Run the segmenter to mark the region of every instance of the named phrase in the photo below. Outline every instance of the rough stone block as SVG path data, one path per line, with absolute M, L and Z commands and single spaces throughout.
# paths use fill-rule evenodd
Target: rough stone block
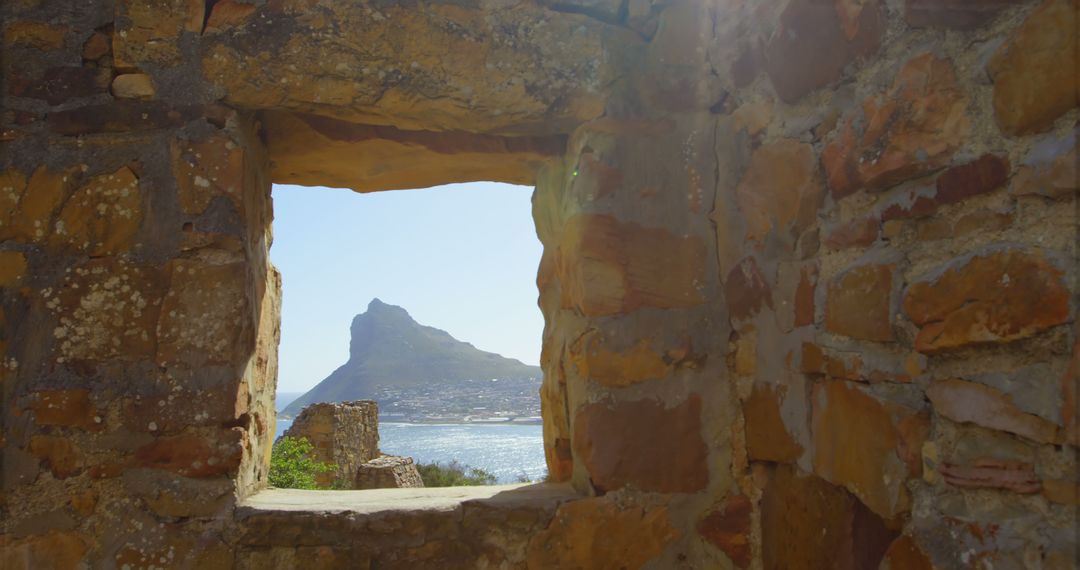
M 594 487 L 603 491 L 612 491 L 627 485 L 643 490 L 665 493 L 678 492 L 693 492 L 703 489 L 707 481 L 707 449 L 701 435 L 701 398 L 693 394 L 681 404 L 668 408 L 659 402 L 648 400 L 625 402 L 588 404 L 578 409 L 574 423 L 573 453 L 584 462 Z
M 729 497 L 702 518 L 697 525 L 698 534 L 725 553 L 738 568 L 748 568 L 752 562 L 752 518 L 753 504 L 745 495 L 734 495 Z
M 968 97 L 959 85 L 953 63 L 929 52 L 912 58 L 900 69 L 892 86 L 884 94 L 868 97 L 861 106 L 863 116 L 860 121 L 851 115 L 822 152 L 822 160 L 834 198 L 841 198 L 861 189 L 871 191 L 884 189 L 914 177 L 945 166 L 966 139 L 971 127 L 966 111 Z
M 389 456 L 385 455 L 361 464 L 357 470 L 353 485 L 353 489 L 372 489 L 418 487 L 424 487 L 423 482 L 412 457 Z
M 840 78 L 848 65 L 875 52 L 879 46 L 884 29 L 881 8 L 876 0 L 865 2 L 822 3 L 811 0 L 796 0 L 791 2 L 780 16 L 780 26 L 765 49 L 765 69 L 781 100 L 787 103 L 794 103 L 807 94 Z
M 1080 0 L 1045 0 L 1029 15 L 1027 19 L 996 52 L 988 67 L 994 86 L 993 104 L 998 123 L 1006 133 L 1016 135 L 1045 130 L 1061 115 L 1080 104 L 1078 86 L 1077 24 L 1080 13 Z
M 1019 249 L 998 249 L 960 258 L 909 286 L 903 299 L 904 312 L 920 329 L 915 341 L 916 350 L 928 353 L 975 344 L 1002 343 L 1031 336 L 1069 319 L 1069 293 L 1064 281 L 1063 272 L 1038 252 Z
M 666 506 L 622 505 L 607 497 L 599 497 L 568 502 L 559 507 L 550 525 L 529 541 L 527 567 L 531 570 L 550 568 L 633 568 L 640 567 L 657 556 L 670 544 L 679 538 L 681 532 L 672 526 Z
M 894 333 L 892 327 L 894 265 L 862 265 L 850 269 L 833 279 L 828 285 L 825 312 L 825 327 L 829 332 L 858 339 L 882 342 L 894 341 Z
M 893 519 L 910 508 L 910 498 L 905 482 L 910 477 L 918 477 L 921 466 L 918 454 L 929 431 L 929 416 L 901 405 L 878 400 L 854 385 L 843 381 L 827 381 L 814 385 L 812 431 L 815 473 L 827 480 L 844 486 L 882 518 Z
M 572 218 L 565 225 L 561 248 L 556 263 L 562 290 L 564 308 L 576 308 L 589 317 L 631 312 L 640 308 L 681 308 L 697 306 L 703 302 L 702 286 L 705 281 L 705 245 L 697 236 L 678 236 L 660 228 L 646 228 L 633 223 L 621 222 L 609 216 L 595 215 L 580 215 Z

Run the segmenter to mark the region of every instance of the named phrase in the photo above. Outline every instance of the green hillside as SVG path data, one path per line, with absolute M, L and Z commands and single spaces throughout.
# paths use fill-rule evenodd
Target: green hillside
M 334 402 L 374 398 L 374 387 L 407 388 L 455 383 L 469 380 L 541 378 L 540 367 L 526 365 L 519 361 L 477 349 L 471 344 L 457 340 L 445 331 L 416 323 L 405 309 L 373 299 L 366 312 L 356 316 L 351 324 L 350 359 L 308 392 L 298 398 L 282 411 L 283 416 L 296 416 L 307 404 L 319 402 Z

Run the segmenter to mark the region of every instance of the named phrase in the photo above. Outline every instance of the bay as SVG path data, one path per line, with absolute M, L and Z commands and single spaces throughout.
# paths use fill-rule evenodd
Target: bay
M 415 424 L 388 422 L 379 422 L 380 450 L 385 454 L 413 457 L 418 463 L 447 462 L 454 460 L 466 465 L 483 469 L 494 474 L 500 483 L 513 483 L 522 480 L 537 481 L 543 479 L 547 472 L 542 443 L 542 426 L 535 424 Z M 293 422 L 289 419 L 278 419 L 276 437 L 280 436 Z

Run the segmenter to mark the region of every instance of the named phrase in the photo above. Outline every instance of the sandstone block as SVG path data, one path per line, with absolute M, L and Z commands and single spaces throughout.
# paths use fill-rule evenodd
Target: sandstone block
M 53 171 L 43 165 L 35 170 L 28 180 L 18 173 L 11 170 L 0 185 L 0 239 L 14 239 L 21 242 L 47 242 L 54 230 L 53 225 L 54 217 L 63 203 L 70 195 L 77 183 L 77 178 L 72 171 Z
M 696 306 L 704 301 L 703 292 L 705 261 L 705 246 L 701 238 L 694 236 L 677 236 L 660 228 L 647 228 L 603 215 L 577 215 L 567 221 L 556 261 L 558 275 L 562 287 L 562 307 L 577 309 L 587 316 L 599 316 L 631 312 L 643 307 L 680 308 Z
M 895 339 L 892 327 L 893 283 L 894 265 L 863 265 L 849 269 L 831 281 L 826 292 L 825 327 L 829 332 L 862 340 L 889 342 Z
M 154 97 L 155 91 L 153 83 L 151 79 L 148 75 L 139 73 L 132 73 L 130 74 L 122 74 L 113 79 L 111 90 L 114 97 L 128 99 L 150 99 Z
M 0 568 L 48 568 L 54 570 L 76 570 L 83 567 L 84 556 L 91 547 L 87 540 L 81 534 L 72 531 L 50 530 L 49 533 L 19 537 L 9 534 L 0 535 Z
M 1078 105 L 1078 83 L 1077 22 L 1080 17 L 1080 0 L 1044 0 L 1012 34 L 993 56 L 988 68 L 994 83 L 993 103 L 998 123 L 1006 133 L 1016 135 L 1045 130 L 1061 115 Z
M 112 40 L 106 33 L 96 31 L 84 42 L 83 47 L 82 56 L 84 60 L 95 61 L 110 53 Z
M 916 542 L 908 535 L 900 535 L 889 547 L 884 556 L 883 563 L 887 563 L 890 570 L 934 570 L 934 567 L 925 553 L 921 550 Z
M 108 69 L 77 66 L 59 66 L 45 69 L 39 77 L 14 77 L 8 88 L 8 92 L 15 96 L 43 100 L 50 105 L 58 105 L 74 98 L 89 97 L 107 92 L 111 76 Z
M 1012 4 L 1018 4 L 1022 0 L 997 0 L 989 2 L 985 0 L 904 0 L 905 18 L 909 25 L 916 27 L 938 27 L 956 29 L 973 29 L 988 23 Z
M 792 463 L 798 460 L 803 452 L 802 446 L 797 443 L 784 422 L 781 411 L 787 390 L 781 386 L 773 386 L 759 382 L 754 384 L 750 397 L 742 405 L 746 428 L 747 452 L 751 461 L 767 461 Z
M 741 321 L 751 319 L 764 308 L 773 306 L 771 290 L 766 279 L 762 274 L 754 257 L 747 257 L 739 262 L 730 272 L 724 282 L 724 289 L 729 317 L 732 321 Z
M 36 435 L 31 437 L 29 445 L 29 450 L 32 455 L 44 461 L 46 467 L 57 479 L 63 479 L 77 475 L 82 472 L 82 455 L 69 438 L 61 436 Z
M 824 189 L 818 175 L 817 159 L 811 145 L 788 139 L 781 139 L 758 148 L 751 157 L 747 169 L 735 190 L 736 199 L 746 226 L 746 240 L 762 242 L 771 232 L 783 238 L 792 238 L 798 236 L 814 222 L 817 210 L 821 207 L 824 197 Z
M 221 476 L 233 471 L 239 466 L 242 454 L 242 440 L 246 433 L 238 428 L 219 431 L 214 437 L 207 437 L 191 434 L 161 437 L 139 448 L 135 454 L 135 461 L 138 466 L 166 470 L 185 477 L 199 478 Z
M 222 0 L 212 5 L 211 12 L 205 24 L 205 33 L 220 32 L 233 27 L 241 25 L 255 12 L 256 6 L 250 3 L 233 0 Z
M 203 106 L 193 105 L 173 106 L 166 102 L 156 100 L 150 101 L 123 99 L 111 103 L 78 107 L 49 114 L 47 119 L 51 132 L 62 135 L 75 136 L 96 133 L 108 133 L 139 132 L 180 126 L 204 114 L 205 110 Z
M 1080 157 L 1077 153 L 1077 132 L 1075 130 L 1060 138 L 1051 136 L 1035 143 L 1023 160 L 1016 174 L 1011 180 L 1010 191 L 1017 196 L 1036 195 L 1050 198 L 1067 200 L 1075 197 L 1080 189 L 1080 172 L 1078 168 Z
M 840 130 L 822 151 L 822 160 L 834 198 L 841 198 L 861 189 L 872 191 L 887 188 L 903 181 L 945 166 L 964 142 L 970 130 L 970 120 L 966 113 L 967 96 L 958 84 L 953 64 L 930 53 L 925 53 L 912 58 L 900 69 L 892 86 L 883 94 L 869 97 L 862 104 L 863 119 L 859 121 L 850 115 Z
M 935 201 L 939 204 L 952 204 L 973 196 L 990 192 L 1004 186 L 1010 173 L 1010 167 L 1008 158 L 992 154 L 986 154 L 971 162 L 949 168 L 937 178 Z
M 703 489 L 707 481 L 707 449 L 701 435 L 701 401 L 699 396 L 693 395 L 679 405 L 669 408 L 653 400 L 607 403 L 600 402 L 583 405 L 577 412 L 574 423 L 573 454 L 584 462 L 594 487 L 602 491 L 612 491 L 627 485 L 643 490 L 663 493 L 680 492 L 693 492 Z
M 549 526 L 534 536 L 529 542 L 526 567 L 532 570 L 554 568 L 638 568 L 659 555 L 670 544 L 679 538 L 681 532 L 671 524 L 666 506 L 640 506 L 631 504 L 623 505 L 607 497 L 599 497 L 570 501 L 560 506 Z
M 779 465 L 765 486 L 760 505 L 761 517 L 761 545 L 763 568 L 770 570 L 778 570 L 792 568 L 825 568 L 847 570 L 877 567 L 897 533 L 886 527 L 884 522 L 843 488 L 832 485 L 817 477 L 800 474 L 794 466 Z
M 52 242 L 58 245 L 87 253 L 92 256 L 114 255 L 130 250 L 142 221 L 142 197 L 137 176 L 128 168 L 123 167 L 114 172 L 95 176 L 77 190 L 64 204 L 55 224 Z
M 40 22 L 24 21 L 11 21 L 6 26 L 3 36 L 3 45 L 8 48 L 16 46 L 29 46 L 43 51 L 59 49 L 63 47 L 65 34 L 69 30 L 65 27 Z
M 738 568 L 748 568 L 752 561 L 751 527 L 752 503 L 745 495 L 732 495 L 707 514 L 698 522 L 697 531 L 702 537 L 725 553 Z
M 1067 321 L 1069 317 L 1069 293 L 1060 270 L 1039 253 L 1016 249 L 1003 249 L 984 253 L 952 262 L 941 271 L 913 283 L 905 293 L 903 304 L 905 313 L 920 329 L 915 341 L 916 349 L 926 353 L 980 343 L 1001 343 L 1028 337 Z
M 814 445 L 813 470 L 824 479 L 844 486 L 882 518 L 893 519 L 910 508 L 910 498 L 905 483 L 907 478 L 919 475 L 920 462 L 918 456 L 929 429 L 929 418 L 924 414 L 894 403 L 880 401 L 845 381 L 827 381 L 816 384 L 813 391 L 812 435 Z
M 67 389 L 65 390 L 47 390 L 34 392 L 34 397 L 29 406 L 34 415 L 34 420 L 37 425 L 44 426 L 48 425 L 77 428 L 92 431 L 98 431 L 104 428 L 103 414 L 93 403 L 90 399 L 90 391 L 85 389 Z
M 21 252 L 9 251 L 0 252 L 0 288 L 5 287 L 17 287 L 21 282 L 26 273 L 27 263 L 25 255 Z
M 350 122 L 314 115 L 268 111 L 263 117 L 268 136 L 268 146 L 274 182 L 347 187 L 360 192 L 428 187 L 440 184 L 486 180 L 533 185 L 541 164 L 565 151 L 565 136 L 500 136 L 456 130 L 447 131 L 405 130 L 392 127 Z M 594 164 L 581 169 L 581 177 L 600 175 L 597 180 L 604 191 L 613 190 L 619 174 L 617 170 L 602 171 L 602 165 Z
M 781 100 L 787 103 L 793 103 L 812 91 L 839 79 L 847 66 L 877 51 L 884 29 L 881 8 L 876 0 L 856 3 L 824 3 L 811 0 L 797 0 L 790 3 L 780 16 L 780 23 L 765 50 L 765 69 Z
M 1003 489 L 1022 494 L 1030 494 L 1039 492 L 1041 485 L 1033 466 L 1028 463 L 991 459 L 980 459 L 969 465 L 957 465 L 945 463 L 939 465 L 938 470 L 949 485 L 965 488 L 988 488 Z
M 248 301 L 246 265 L 240 262 L 217 264 L 194 259 L 176 259 L 170 263 L 169 288 L 161 303 L 161 311 L 157 326 L 157 361 L 163 365 L 183 364 L 192 368 L 207 362 L 228 363 L 242 353 L 241 344 L 252 340 L 241 335 Z
M 595 332 L 578 339 L 570 349 L 569 356 L 581 376 L 608 387 L 624 387 L 652 380 L 665 379 L 674 369 L 679 356 L 685 356 L 685 352 L 678 349 L 660 352 L 655 349 L 653 339 L 644 337 L 628 348 L 621 349 L 611 346 L 612 341 Z
M 157 334 L 155 327 L 164 291 L 163 276 L 158 269 L 134 265 L 119 259 L 110 257 L 90 260 L 76 267 L 64 277 L 61 287 L 55 292 L 48 290 L 41 292 L 46 307 L 58 323 L 52 334 L 57 344 L 57 362 L 76 361 L 87 363 L 113 359 L 128 361 L 152 355 Z
M 880 228 L 880 222 L 872 218 L 861 218 L 837 225 L 829 230 L 824 241 L 825 245 L 831 249 L 836 250 L 854 247 L 867 247 L 877 240 Z
M 171 150 L 174 172 L 178 183 L 180 204 L 183 211 L 188 214 L 202 214 L 215 198 L 226 197 L 234 206 L 238 212 L 242 212 L 240 193 L 244 185 L 244 151 L 226 135 L 217 134 L 204 140 L 198 141 L 177 140 L 172 143 Z
M 389 456 L 385 455 L 361 464 L 357 470 L 352 488 L 357 489 L 407 488 L 424 487 L 423 482 L 412 457 Z
M 1058 426 L 1038 416 L 1020 411 L 1009 399 L 996 389 L 976 383 L 957 379 L 935 381 L 927 390 L 927 395 L 933 405 L 936 412 L 956 422 L 970 422 L 987 428 L 1010 432 L 1038 442 L 1047 443 L 1058 442 Z
M 816 290 L 818 282 L 818 265 L 811 265 L 800 269 L 800 279 L 795 293 L 794 304 L 794 327 L 806 326 L 814 324 L 816 319 Z

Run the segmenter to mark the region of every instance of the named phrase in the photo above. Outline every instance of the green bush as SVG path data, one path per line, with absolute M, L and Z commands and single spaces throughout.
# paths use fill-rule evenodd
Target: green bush
M 268 477 L 270 485 L 278 488 L 317 489 L 315 475 L 335 471 L 336 465 L 316 461 L 308 456 L 313 449 L 312 444 L 305 438 L 282 437 L 273 445 L 270 471 Z
M 441 462 L 426 464 L 418 464 L 417 467 L 425 487 L 477 486 L 482 485 L 492 485 L 496 483 L 497 479 L 495 475 L 482 469 L 464 465 L 455 460 L 448 463 Z

